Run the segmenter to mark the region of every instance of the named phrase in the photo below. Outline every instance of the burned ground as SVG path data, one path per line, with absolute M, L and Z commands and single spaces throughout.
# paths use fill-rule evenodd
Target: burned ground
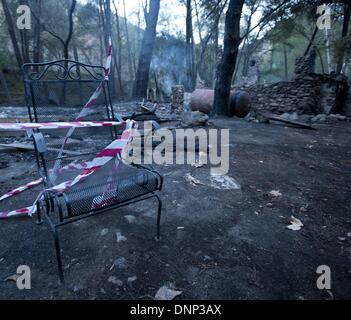
M 347 122 L 336 125 L 318 125 L 318 131 L 301 130 L 282 126 L 250 123 L 242 120 L 216 119 L 211 126 L 218 128 L 230 128 L 230 155 L 231 163 L 229 175 L 241 185 L 241 190 L 223 190 L 214 188 L 209 184 L 210 166 L 199 168 L 191 166 L 164 166 L 158 168 L 165 178 L 163 198 L 162 242 L 154 242 L 156 209 L 152 200 L 85 220 L 62 229 L 62 245 L 67 287 L 59 286 L 52 238 L 47 225 L 37 226 L 32 218 L 0 220 L 0 299 L 152 299 L 161 286 L 171 284 L 182 292 L 181 299 L 351 299 L 351 278 L 350 155 L 351 126 Z M 28 154 L 3 154 L 1 159 L 0 194 L 35 177 L 35 159 Z M 16 273 L 18 265 L 29 265 L 32 271 L 32 290 L 19 291 L 14 282 L 3 280 Z M 332 288 L 329 292 L 318 290 L 316 268 L 321 265 L 329 265 L 332 272 Z M 292 215 L 300 219 L 304 225 L 300 232 L 286 229 Z M 189 173 L 202 183 L 193 185 L 184 178 Z M 27 199 L 35 197 L 35 190 L 26 193 Z M 275 197 L 269 193 L 274 190 L 279 191 L 282 196 Z M 29 204 L 20 201 L 16 200 L 18 206 Z

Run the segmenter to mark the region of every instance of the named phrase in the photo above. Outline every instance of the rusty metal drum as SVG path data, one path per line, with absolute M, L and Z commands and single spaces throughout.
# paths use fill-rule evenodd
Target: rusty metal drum
M 190 106 L 192 111 L 198 111 L 202 112 L 206 114 L 210 114 L 213 108 L 214 96 L 214 90 L 208 89 L 197 89 L 191 94 L 190 101 Z M 230 116 L 236 116 L 240 118 L 245 118 L 250 111 L 251 106 L 251 102 L 250 95 L 243 91 L 231 91 L 230 102 Z
M 230 116 L 235 116 L 239 118 L 244 118 L 250 113 L 251 107 L 251 100 L 250 96 L 247 92 L 241 91 L 234 91 L 231 93 L 230 104 Z
M 197 89 L 191 94 L 190 101 L 190 106 L 192 111 L 198 111 L 202 112 L 206 114 L 210 114 L 212 110 L 213 106 L 214 98 L 214 90 L 206 89 Z

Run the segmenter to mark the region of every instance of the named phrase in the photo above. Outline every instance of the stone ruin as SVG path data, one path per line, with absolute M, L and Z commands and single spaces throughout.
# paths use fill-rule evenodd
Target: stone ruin
M 270 84 L 258 84 L 239 88 L 247 92 L 251 95 L 253 111 L 260 111 L 278 114 L 291 113 L 296 113 L 299 115 L 311 115 L 337 113 L 343 113 L 347 114 L 349 106 L 345 102 L 348 96 L 348 92 L 349 86 L 347 76 L 333 74 L 329 75 L 325 74 L 318 74 L 314 72 L 315 67 L 315 55 L 312 49 L 310 56 L 300 58 L 296 60 L 295 73 L 295 78 L 291 81 L 287 81 Z

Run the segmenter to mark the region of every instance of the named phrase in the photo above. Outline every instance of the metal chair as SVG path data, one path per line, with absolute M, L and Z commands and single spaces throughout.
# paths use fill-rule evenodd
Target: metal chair
M 63 192 L 45 191 L 38 205 L 38 223 L 42 223 L 44 216 L 49 224 L 53 233 L 60 280 L 64 282 L 60 242 L 58 229 L 68 224 L 131 204 L 150 199 L 156 199 L 158 204 L 157 215 L 157 228 L 156 239 L 160 240 L 160 226 L 162 203 L 160 198 L 156 193 L 162 189 L 163 179 L 161 175 L 152 168 L 133 164 L 129 165 L 123 162 L 120 158 L 116 157 L 101 169 L 83 181 Z M 116 121 L 110 97 L 108 81 L 105 77 L 105 71 L 104 67 L 87 65 L 70 60 L 61 60 L 48 63 L 32 64 L 25 64 L 22 69 L 30 122 L 42 123 L 63 121 L 68 122 L 75 121 L 84 105 L 89 99 L 98 86 L 102 85 L 102 93 L 96 101 L 89 114 L 83 121 Z M 124 125 L 122 121 L 120 126 L 112 126 L 90 127 L 76 129 L 73 134 L 67 135 L 67 129 L 43 130 L 34 130 L 33 137 L 39 173 L 44 180 L 46 190 L 77 177 L 88 164 L 102 149 L 118 138 L 123 129 Z M 65 148 L 61 147 L 65 141 Z

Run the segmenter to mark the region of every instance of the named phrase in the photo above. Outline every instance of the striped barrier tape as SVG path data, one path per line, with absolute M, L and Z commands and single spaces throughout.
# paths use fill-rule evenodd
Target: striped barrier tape
M 25 131 L 38 129 L 39 130 L 67 129 L 71 129 L 91 127 L 106 127 L 119 126 L 123 124 L 121 122 L 107 121 L 101 121 L 87 122 L 77 121 L 75 122 L 60 122 L 38 123 L 39 124 L 33 123 L 0 123 L 0 130 L 15 131 Z
M 49 129 L 69 129 L 59 153 L 58 158 L 61 158 L 64 152 L 65 145 L 74 132 L 76 128 L 89 127 L 95 127 L 121 125 L 121 122 L 83 122 L 84 118 L 90 114 L 92 108 L 96 103 L 103 90 L 103 83 L 102 81 L 89 100 L 85 105 L 79 114 L 75 122 L 66 123 L 62 122 L 58 123 L 28 123 L 6 124 L 0 124 L 0 130 L 20 131 L 25 130 L 30 136 L 32 130 Z M 0 212 L 0 219 L 16 216 L 33 215 L 36 210 L 36 206 L 33 206 L 9 212 Z M 107 55 L 105 67 L 105 80 L 108 80 L 111 71 L 112 55 L 112 41 L 109 37 L 109 46 L 107 51 Z M 32 184 L 36 184 L 33 182 L 27 185 L 17 188 L 14 194 L 9 195 L 9 193 L 4 196 L 5 198 L 0 201 L 19 194 L 33 187 Z M 62 172 L 63 168 L 59 169 L 62 160 L 57 160 L 52 170 L 50 170 L 54 179 L 55 179 L 56 174 Z M 42 195 L 42 194 L 34 201 L 38 202 Z
M 90 114 L 93 106 L 95 105 L 103 90 L 104 82 L 101 82 L 89 100 L 85 105 L 79 114 L 76 119 L 77 121 L 81 121 Z M 64 152 L 65 147 L 69 138 L 71 137 L 75 130 L 75 128 L 71 128 L 67 133 L 65 139 L 61 148 L 58 155 L 58 160 L 54 163 L 53 174 L 52 178 L 54 181 L 57 177 L 58 171 L 61 164 L 61 159 Z M 112 41 L 110 36 L 109 41 L 109 46 L 107 52 L 107 56 L 105 66 L 105 80 L 108 80 L 111 71 L 112 55 Z
M 123 133 L 120 139 L 118 139 L 113 142 L 96 156 L 94 160 L 86 164 L 86 167 L 81 174 L 74 179 L 63 183 L 41 192 L 35 201 L 32 206 L 8 212 L 0 212 L 0 219 L 4 219 L 17 216 L 31 216 L 36 213 L 37 205 L 38 201 L 43 197 L 44 193 L 50 191 L 59 193 L 63 193 L 79 183 L 85 180 L 93 174 L 99 171 L 99 170 L 113 159 L 119 156 L 122 157 L 127 153 L 129 144 L 133 138 L 135 130 L 137 130 L 137 123 L 129 119 L 126 123 L 126 129 Z M 15 194 L 8 193 L 5 199 L 18 194 L 33 187 L 34 182 L 14 190 Z M 36 180 L 38 186 L 42 181 Z

